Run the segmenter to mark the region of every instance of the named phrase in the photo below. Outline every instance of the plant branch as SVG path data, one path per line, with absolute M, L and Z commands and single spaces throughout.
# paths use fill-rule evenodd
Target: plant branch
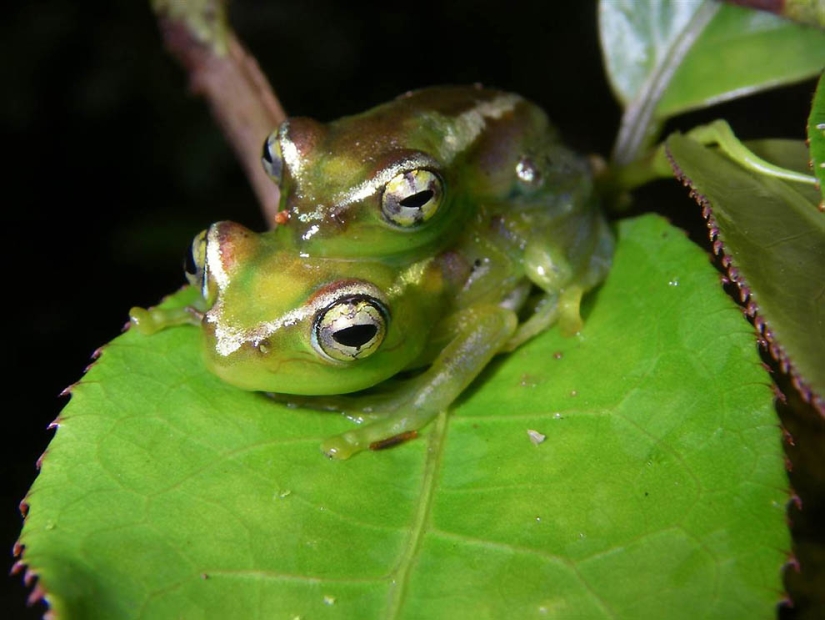
M 196 3 L 196 9 L 179 10 L 176 5 L 155 0 L 154 4 L 166 48 L 178 61 L 187 72 L 191 91 L 205 98 L 215 118 L 242 165 L 258 199 L 267 221 L 274 226 L 279 204 L 279 189 L 264 172 L 260 161 L 262 144 L 269 133 L 283 121 L 285 114 L 269 83 L 256 62 L 224 21 L 225 4 L 221 2 Z

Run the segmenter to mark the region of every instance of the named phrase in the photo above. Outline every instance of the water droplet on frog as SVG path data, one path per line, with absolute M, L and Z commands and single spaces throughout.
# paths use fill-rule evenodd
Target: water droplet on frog
M 540 173 L 534 162 L 529 157 L 523 156 L 516 165 L 516 173 L 519 179 L 523 182 L 530 185 L 537 185 L 540 181 Z

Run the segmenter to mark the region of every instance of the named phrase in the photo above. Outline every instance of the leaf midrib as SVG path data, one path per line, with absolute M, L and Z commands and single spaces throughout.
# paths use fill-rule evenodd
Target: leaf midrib
M 385 611 L 382 617 L 389 619 L 399 618 L 408 590 L 408 583 L 412 569 L 416 563 L 429 517 L 436 486 L 436 476 L 441 464 L 449 412 L 445 410 L 440 413 L 434 422 L 428 439 L 427 454 L 422 477 L 419 501 L 410 528 L 409 537 L 394 569 L 388 574 L 389 586 Z
M 682 30 L 674 36 L 662 55 L 658 58 L 654 68 L 642 84 L 632 101 L 626 106 L 613 150 L 612 158 L 618 165 L 627 165 L 639 157 L 641 151 L 649 146 L 648 142 L 655 137 L 656 132 L 651 131 L 651 125 L 655 120 L 655 111 L 676 71 L 698 38 L 722 6 L 713 2 L 705 2 L 699 7 Z

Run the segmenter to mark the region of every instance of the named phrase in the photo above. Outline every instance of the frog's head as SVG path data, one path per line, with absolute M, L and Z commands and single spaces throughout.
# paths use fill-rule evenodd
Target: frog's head
M 193 244 L 193 263 L 189 278 L 201 289 L 207 308 L 202 322 L 207 366 L 225 381 L 245 389 L 298 394 L 334 394 L 364 389 L 396 374 L 420 354 L 423 338 L 413 337 L 428 329 L 428 310 L 420 311 L 420 280 L 376 262 L 297 257 L 292 250 L 279 248 L 275 236 L 255 233 L 233 222 L 219 222 L 197 237 Z
M 430 245 L 454 224 L 457 214 L 452 195 L 446 190 L 451 176 L 444 163 L 430 153 L 414 147 L 409 140 L 401 142 L 383 133 L 376 127 L 355 127 L 356 123 L 322 125 L 306 117 L 286 120 L 266 141 L 263 160 L 266 170 L 282 189 L 281 208 L 290 217 L 278 232 L 295 247 L 313 256 L 390 256 L 420 249 L 423 254 L 430 251 Z
M 473 88 L 440 88 L 413 92 L 360 115 L 345 117 L 326 125 L 303 117 L 286 119 L 265 141 L 262 159 L 264 168 L 281 190 L 281 209 L 287 221 L 277 232 L 285 241 L 310 256 L 425 256 L 448 246 L 477 211 L 477 205 L 489 190 L 490 178 L 499 171 L 501 144 L 521 143 L 526 123 L 526 103 L 517 95 Z

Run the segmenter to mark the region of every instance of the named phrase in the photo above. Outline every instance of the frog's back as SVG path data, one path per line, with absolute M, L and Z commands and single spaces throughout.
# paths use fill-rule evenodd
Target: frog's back
M 522 141 L 525 135 L 546 132 L 550 127 L 542 110 L 517 94 L 474 86 L 443 86 L 411 91 L 361 114 L 341 118 L 329 124 L 324 142 L 331 146 L 347 145 L 348 156 L 357 161 L 373 161 L 400 150 L 420 150 L 432 156 L 444 171 L 454 167 L 457 174 L 467 173 L 466 167 L 479 164 L 490 168 L 501 165 L 489 151 L 491 143 L 505 149 Z M 480 161 L 477 155 L 486 151 L 485 159 Z
M 449 173 L 450 191 L 479 206 L 494 205 L 497 211 L 532 211 L 530 218 L 555 217 L 553 206 L 560 198 L 591 193 L 590 169 L 585 159 L 563 145 L 557 131 L 540 107 L 517 94 L 471 86 L 458 87 L 435 87 L 410 92 L 372 111 L 369 116 L 373 122 L 386 122 L 381 135 L 394 136 L 438 156 Z

